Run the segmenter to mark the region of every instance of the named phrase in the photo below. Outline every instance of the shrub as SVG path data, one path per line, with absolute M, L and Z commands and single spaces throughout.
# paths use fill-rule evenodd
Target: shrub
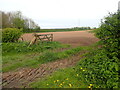
M 120 12 L 116 12 L 118 13 L 111 14 L 107 17 L 105 18 L 104 22 L 102 22 L 101 26 L 97 29 L 96 34 L 96 35 L 100 40 L 102 43 L 103 49 L 104 47 L 107 51 L 111 52 L 110 53 L 112 57 L 113 55 L 119 57 L 120 59 L 120 55 L 118 54 L 120 54 L 119 49 L 120 51 L 120 45 L 119 47 L 120 43 Z
M 97 30 L 95 34 L 100 40 L 102 47 L 99 49 L 95 51 L 95 50 L 91 52 L 87 55 L 85 59 L 81 60 L 79 63 L 77 70 L 76 70 L 85 81 L 86 82 L 89 84 L 93 84 L 93 87 L 106 88 L 118 88 L 119 79 L 118 75 L 119 71 L 118 69 L 120 57 L 120 24 L 120 12 L 116 12 L 118 13 L 111 14 L 105 18 L 105 19 L 101 24 L 101 25 Z M 79 77 L 78 79 L 80 80 L 81 78 Z
M 14 42 L 18 41 L 18 40 L 22 34 L 22 29 L 12 28 L 6 28 L 2 30 L 2 42 Z

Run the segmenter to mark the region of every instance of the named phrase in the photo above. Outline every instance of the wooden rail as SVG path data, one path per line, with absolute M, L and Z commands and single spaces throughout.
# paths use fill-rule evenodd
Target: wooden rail
M 34 44 L 39 41 L 41 42 L 48 41 L 48 42 L 53 41 L 53 34 L 35 34 L 37 33 L 33 34 L 34 37 L 31 41 L 29 45 L 30 46 L 32 44 Z

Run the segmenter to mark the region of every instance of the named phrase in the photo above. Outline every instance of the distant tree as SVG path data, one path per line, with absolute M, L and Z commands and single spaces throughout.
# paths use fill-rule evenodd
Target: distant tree
M 19 11 L 13 12 L 8 12 L 6 13 L 2 11 L 1 10 L 2 16 L 1 20 L 2 18 L 2 28 L 19 28 L 17 29 L 23 28 L 24 30 L 23 31 L 27 30 L 27 31 L 31 29 L 33 29 L 34 32 L 34 29 L 38 29 L 39 26 L 31 19 L 28 18 L 23 16 L 22 14 L 23 13 Z

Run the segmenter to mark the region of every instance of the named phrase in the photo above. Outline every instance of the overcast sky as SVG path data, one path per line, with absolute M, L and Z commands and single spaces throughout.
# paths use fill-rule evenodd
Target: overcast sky
M 31 18 L 42 28 L 65 28 L 72 27 L 83 26 L 98 27 L 100 24 L 100 20 L 104 18 L 104 16 L 108 15 L 109 12 L 116 12 L 118 8 L 118 1 L 120 1 L 120 0 L 0 0 L 0 10 L 5 11 L 21 11 L 23 15 L 29 18 Z

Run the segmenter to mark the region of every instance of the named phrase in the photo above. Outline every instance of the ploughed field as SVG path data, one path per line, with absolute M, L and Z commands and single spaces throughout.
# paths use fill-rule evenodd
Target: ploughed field
M 54 32 L 40 33 L 36 33 L 39 34 L 53 34 L 53 41 L 57 41 L 65 44 L 69 44 L 73 46 L 82 46 L 80 45 L 85 46 L 91 45 L 98 41 L 98 40 L 94 35 L 93 33 L 89 33 L 89 29 L 88 31 L 76 31 L 62 32 Z M 33 37 L 33 33 L 28 33 L 23 35 L 23 39 L 26 41 L 31 41 Z

